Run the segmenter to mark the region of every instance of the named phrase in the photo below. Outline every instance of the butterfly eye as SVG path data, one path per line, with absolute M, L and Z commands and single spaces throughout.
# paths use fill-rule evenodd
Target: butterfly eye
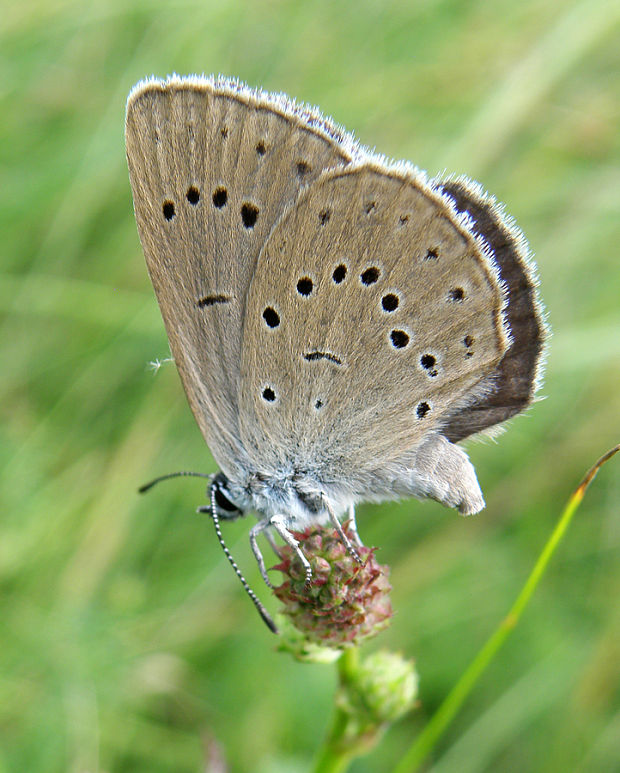
M 232 516 L 223 515 L 223 517 L 235 517 L 243 514 L 243 511 L 231 501 L 228 488 L 229 482 L 226 476 L 221 471 L 214 477 L 212 486 L 215 500 L 218 509 L 225 514 L 236 514 Z
M 220 488 L 215 488 L 215 498 L 217 506 L 222 510 L 228 513 L 236 512 L 241 514 L 243 512 L 233 504 L 224 494 Z

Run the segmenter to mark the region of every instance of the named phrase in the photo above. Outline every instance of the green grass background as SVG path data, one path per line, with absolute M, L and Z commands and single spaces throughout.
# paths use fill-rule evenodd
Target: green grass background
M 411 742 L 514 599 L 564 502 L 586 468 L 620 437 L 620 3 L 607 1 L 475 0 L 260 2 L 1 0 L 0 7 L 0 772 L 204 771 L 208 739 L 217 739 L 233 771 L 272 773 L 305 771 L 327 727 L 335 681 L 333 667 L 299 664 L 275 650 L 275 640 L 259 620 L 220 551 L 208 521 L 192 514 L 204 495 L 201 481 L 173 481 L 141 499 L 136 486 L 160 473 L 186 468 L 213 471 L 214 464 L 193 421 L 173 364 L 151 373 L 147 362 L 168 356 L 167 342 L 136 234 L 123 142 L 125 96 L 136 80 L 153 73 L 222 72 L 317 105 L 371 146 L 430 170 L 468 173 L 504 201 L 526 233 L 537 256 L 543 295 L 553 330 L 543 400 L 496 442 L 469 443 L 488 508 L 469 520 L 430 502 L 361 507 L 358 520 L 362 536 L 392 568 L 394 619 L 392 627 L 368 647 L 394 648 L 416 658 L 421 680 L 419 710 L 393 728 L 379 748 L 351 768 L 356 773 L 387 771 Z M 620 471 L 615 460 L 602 471 L 519 627 L 438 746 L 428 768 L 433 773 L 504 771 L 610 771 L 620 769 Z M 226 526 L 227 540 L 248 578 L 272 611 L 276 609 L 250 555 L 246 521 Z

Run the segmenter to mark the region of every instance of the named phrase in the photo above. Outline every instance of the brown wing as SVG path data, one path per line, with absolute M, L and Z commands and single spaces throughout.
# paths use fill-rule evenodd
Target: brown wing
M 348 163 L 355 151 L 353 140 L 313 111 L 298 107 L 283 97 L 254 92 L 228 79 L 172 78 L 167 81 L 145 81 L 134 88 L 128 100 L 126 122 L 126 147 L 139 234 L 174 356 L 194 415 L 217 461 L 229 476 L 234 476 L 233 465 L 243 459 L 238 426 L 238 399 L 242 330 L 246 294 L 260 250 L 281 213 L 296 200 L 300 190 L 314 180 L 325 168 Z

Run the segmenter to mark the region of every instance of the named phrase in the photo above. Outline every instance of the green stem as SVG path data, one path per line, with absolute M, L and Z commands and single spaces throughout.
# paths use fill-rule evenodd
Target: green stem
M 463 704 L 475 685 L 518 622 L 560 541 L 568 528 L 574 514 L 582 500 L 586 490 L 601 466 L 620 450 L 620 445 L 609 451 L 591 468 L 569 500 L 526 582 L 509 612 L 478 653 L 424 729 L 394 769 L 392 773 L 415 773 L 426 759 Z
M 345 733 L 351 717 L 336 703 L 332 723 L 325 741 L 319 752 L 312 769 L 313 773 L 344 773 L 356 755 L 356 750 L 352 748 L 346 748 Z M 355 646 L 345 650 L 337 661 L 339 678 L 339 690 L 350 680 L 351 675 L 355 672 L 359 661 L 359 650 Z
M 345 649 L 337 662 L 340 684 L 346 684 L 357 671 L 359 664 L 359 647 L 350 647 Z
M 327 742 L 320 751 L 313 768 L 313 773 L 345 773 L 354 757 L 352 754 L 337 750 Z

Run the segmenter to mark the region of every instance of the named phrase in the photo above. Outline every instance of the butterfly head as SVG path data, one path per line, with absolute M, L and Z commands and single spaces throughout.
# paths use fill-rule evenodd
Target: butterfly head
M 246 508 L 242 505 L 237 504 L 238 500 L 238 493 L 236 497 L 231 483 L 224 473 L 218 472 L 214 477 L 206 492 L 209 493 L 213 489 L 215 506 L 220 520 L 234 520 L 246 514 Z

